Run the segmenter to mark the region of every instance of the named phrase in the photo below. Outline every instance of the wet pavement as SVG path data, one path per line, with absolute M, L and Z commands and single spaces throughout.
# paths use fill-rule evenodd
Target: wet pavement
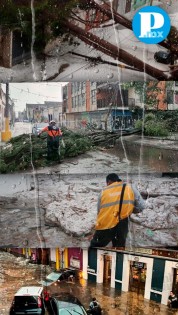
M 33 171 L 1 175 L 0 180 L 0 227 L 4 233 L 0 235 L 1 246 L 9 247 L 16 246 L 22 247 L 26 246 L 35 247 L 58 247 L 71 246 L 88 247 L 90 242 L 88 237 L 95 223 L 98 196 L 101 190 L 105 185 L 105 177 L 110 173 L 115 172 L 119 174 L 122 179 L 136 185 L 138 189 L 147 200 L 147 207 L 142 214 L 133 215 L 130 224 L 130 233 L 127 246 L 177 246 L 177 232 L 178 208 L 177 203 L 178 189 L 178 179 L 162 178 L 162 172 L 175 171 L 178 157 L 177 141 L 169 141 L 141 138 L 137 136 L 122 137 L 123 142 L 110 149 L 103 149 L 91 151 L 74 158 L 67 159 L 58 165 L 41 168 Z M 15 126 L 16 134 L 23 130 L 22 124 L 28 134 L 30 124 L 18 122 Z M 155 228 L 155 214 L 157 218 L 157 223 Z
M 123 137 L 117 141 L 117 145 L 112 150 L 113 154 L 119 156 L 120 162 L 124 162 L 126 159 L 130 162 L 128 164 L 133 166 L 135 168 L 137 164 L 140 172 L 146 167 L 153 172 L 178 172 L 178 166 L 177 162 L 178 158 L 178 140 L 164 139 L 157 139 L 149 137 L 143 137 L 135 135 Z
M 103 285 L 93 283 L 89 281 L 82 280 L 82 278 L 73 282 L 63 282 L 58 286 L 51 286 L 50 291 L 51 295 L 60 292 L 68 292 L 76 296 L 87 309 L 92 297 L 96 297 L 103 309 L 103 315 L 159 315 L 157 314 L 166 315 L 178 315 L 178 310 L 170 310 L 167 306 L 151 301 L 144 299 L 142 294 L 135 292 L 122 293 L 118 290 L 110 288 L 109 282 Z M 0 315 L 8 315 L 10 306 L 14 295 L 21 286 L 38 285 L 40 280 L 47 274 L 51 272 L 51 268 L 47 266 L 30 264 L 24 258 L 17 258 L 13 255 L 6 252 L 0 252 L 0 297 L 1 295 L 0 304 Z

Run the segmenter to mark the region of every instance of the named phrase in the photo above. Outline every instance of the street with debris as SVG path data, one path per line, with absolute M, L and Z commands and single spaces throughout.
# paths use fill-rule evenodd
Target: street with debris
M 58 286 L 54 286 L 49 290 L 51 294 L 62 292 L 68 292 L 76 296 L 87 309 L 92 298 L 95 296 L 99 302 L 103 310 L 103 315 L 149 315 L 153 314 L 158 315 L 177 315 L 178 311 L 175 309 L 168 309 L 168 307 L 155 302 L 144 299 L 142 294 L 137 292 L 120 292 L 119 290 L 110 288 L 107 283 L 102 285 L 87 281 L 82 278 L 73 282 L 69 281 L 64 281 Z M 28 260 L 20 257 L 16 257 L 8 252 L 0 251 L 0 263 L 1 267 L 0 278 L 0 315 L 8 315 L 9 311 L 14 295 L 20 287 L 25 286 L 33 286 L 31 285 L 39 286 L 39 281 L 52 271 L 52 267 L 48 266 L 31 264 Z
M 173 246 L 177 246 L 178 233 L 177 235 L 178 209 L 177 197 L 178 195 L 178 178 L 162 177 L 162 172 L 153 172 L 151 168 L 152 163 L 155 167 L 157 161 L 159 167 L 161 161 L 153 155 L 148 164 L 148 159 L 144 159 L 140 160 L 140 153 L 137 158 L 130 161 L 127 156 L 119 158 L 121 150 L 113 149 L 109 150 L 103 149 L 90 151 L 77 157 L 66 159 L 61 163 L 53 166 L 46 167 L 42 167 L 31 172 L 22 172 L 11 174 L 2 174 L 0 179 L 1 185 L 0 207 L 1 229 L 5 232 L 0 235 L 1 246 L 17 246 L 21 247 L 25 246 L 38 247 L 45 246 L 49 247 L 64 246 L 89 246 L 91 237 L 97 214 L 97 202 L 99 193 L 106 184 L 105 179 L 106 175 L 112 172 L 116 172 L 124 180 L 136 186 L 146 201 L 146 207 L 141 213 L 133 214 L 130 219 L 130 231 L 127 241 L 127 246 L 144 246 L 148 247 Z M 167 159 L 168 171 L 172 168 L 169 159 Z M 177 154 L 176 150 L 171 153 Z M 163 165 L 165 171 L 165 164 Z

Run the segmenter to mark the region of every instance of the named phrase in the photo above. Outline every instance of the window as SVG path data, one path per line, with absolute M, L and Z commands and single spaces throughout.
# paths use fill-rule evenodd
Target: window
M 82 106 L 86 105 L 85 104 L 85 94 L 83 92 L 82 97 Z
M 78 101 L 78 105 L 81 106 L 82 104 L 82 95 L 79 95 L 78 98 L 79 98 Z
M 84 90 L 85 89 L 85 85 L 86 83 L 85 82 L 81 82 L 81 89 Z
M 96 103 L 96 90 L 92 90 L 91 93 L 91 102 L 92 104 Z
M 38 307 L 37 302 L 37 298 L 36 298 L 32 296 L 16 296 L 15 299 L 15 307 L 18 308 L 26 307 L 26 308 L 28 307 L 29 309 L 32 308 Z
M 80 82 L 77 82 L 77 91 L 81 90 L 80 89 Z
M 174 102 L 174 92 L 171 90 L 167 90 L 167 103 L 169 104 L 173 104 Z

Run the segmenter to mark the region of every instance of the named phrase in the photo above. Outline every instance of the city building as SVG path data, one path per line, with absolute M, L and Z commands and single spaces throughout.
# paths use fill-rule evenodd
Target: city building
M 70 268 L 75 268 L 79 276 L 86 280 L 111 287 L 118 289 L 122 292 L 127 292 L 132 291 L 142 295 L 148 300 L 152 300 L 162 304 L 167 305 L 168 296 L 172 289 L 178 295 L 178 251 L 169 249 L 129 248 L 122 249 L 108 248 L 94 248 L 90 249 L 84 248 L 66 248 L 36 249 L 21 249 L 11 248 L 9 252 L 31 259 L 31 262 L 49 264 L 56 270 L 67 267 Z
M 111 84 L 106 83 L 94 82 L 87 81 L 85 82 L 76 82 L 68 83 L 63 92 L 63 99 L 65 100 L 66 114 L 66 126 L 71 129 L 83 129 L 93 127 L 97 129 L 102 129 L 112 131 L 120 129 L 127 128 L 132 126 L 132 113 L 129 109 L 128 104 L 129 104 L 128 91 L 118 84 L 118 82 L 110 83 Z
M 3 27 L 0 26 L 0 65 L 1 67 L 10 68 L 18 63 L 23 61 L 31 57 L 30 47 L 31 43 L 29 36 L 26 35 L 17 29 L 14 29 L 13 31 L 8 28 L 7 29 Z
M 159 249 L 147 249 L 143 248 L 137 249 L 133 249 L 132 251 L 111 249 L 107 248 L 99 249 L 92 249 L 89 251 L 88 256 L 84 259 L 88 259 L 88 263 L 83 264 L 84 266 L 88 265 L 87 270 L 87 276 L 88 280 L 97 282 L 98 283 L 109 283 L 112 288 L 118 288 L 123 292 L 134 291 L 143 295 L 145 299 L 155 301 L 167 305 L 168 296 L 171 290 L 178 293 L 178 252 L 169 250 Z
M 26 104 L 27 119 L 30 121 L 37 122 L 49 122 L 50 120 L 54 120 L 58 123 L 61 124 L 63 118 L 62 111 L 62 102 L 59 102 L 45 101 L 44 104 Z

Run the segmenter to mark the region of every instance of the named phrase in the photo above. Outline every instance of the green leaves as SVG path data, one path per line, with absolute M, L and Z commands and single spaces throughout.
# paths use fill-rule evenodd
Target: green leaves
M 37 168 L 47 166 L 48 164 L 46 157 L 47 157 L 47 142 L 45 133 L 39 139 L 37 136 L 26 134 L 25 134 L 12 138 L 5 147 L 1 150 L 0 159 L 0 173 L 16 172 L 22 170 L 26 170 L 31 169 L 32 165 Z M 85 136 L 81 133 L 76 133 L 65 129 L 63 132 L 63 138 L 65 145 L 65 147 L 61 145 L 60 148 L 60 160 L 70 157 L 74 157 L 86 152 L 91 149 L 92 145 L 92 140 Z M 52 161 L 53 166 L 54 165 L 59 163 L 56 161 Z

